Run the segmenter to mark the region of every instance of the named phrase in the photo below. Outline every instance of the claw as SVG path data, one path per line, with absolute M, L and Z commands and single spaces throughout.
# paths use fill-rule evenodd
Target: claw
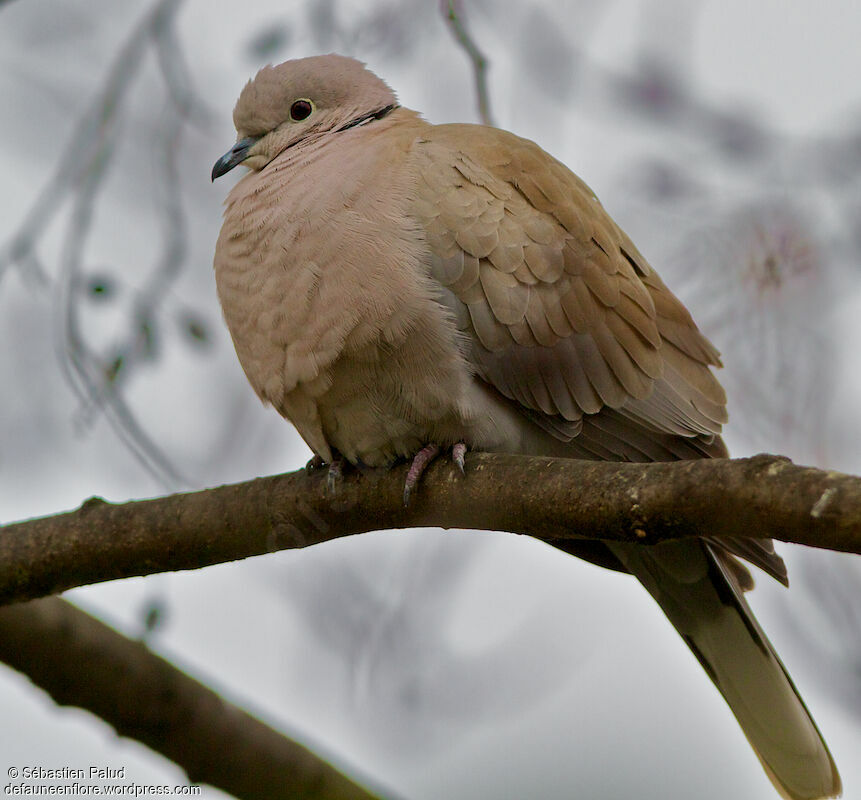
M 452 449 L 452 458 L 454 462 L 458 467 L 461 473 L 465 475 L 465 456 L 467 448 L 465 442 L 457 442 Z
M 327 475 L 327 489 L 328 493 L 334 495 L 342 478 L 342 470 L 343 462 L 339 458 L 330 463 Z

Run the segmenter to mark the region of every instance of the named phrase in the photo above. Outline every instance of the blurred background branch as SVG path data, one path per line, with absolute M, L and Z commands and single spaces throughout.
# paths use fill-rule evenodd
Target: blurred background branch
M 449 28 L 455 40 L 469 57 L 473 69 L 477 107 L 480 121 L 485 125 L 494 126 L 491 110 L 487 79 L 488 64 L 487 60 L 467 31 L 464 16 L 463 3 L 456 0 L 443 0 L 443 13 Z
M 66 601 L 53 597 L 0 609 L 0 661 L 25 674 L 60 706 L 75 706 L 91 712 L 112 726 L 119 735 L 135 739 L 181 766 L 192 784 L 206 783 L 248 800 L 280 800 L 287 797 L 308 800 L 370 800 L 377 795 L 361 788 L 313 753 L 227 701 L 152 652 L 143 643 L 129 639 Z
M 64 375 L 78 397 L 77 422 L 87 428 L 97 414 L 104 414 L 131 453 L 167 488 L 189 485 L 152 437 L 148 435 L 124 398 L 123 389 L 137 368 L 156 357 L 159 313 L 186 260 L 186 224 L 180 196 L 179 172 L 175 158 L 183 128 L 186 123 L 207 124 L 212 117 L 194 94 L 173 25 L 182 0 L 158 0 L 134 29 L 105 76 L 104 86 L 81 119 L 58 160 L 56 170 L 0 254 L 0 280 L 10 267 L 17 267 L 31 284 L 53 289 L 58 323 L 55 329 L 57 356 Z M 137 292 L 124 337 L 105 353 L 90 347 L 80 319 L 93 295 L 105 302 L 114 291 L 112 280 L 104 277 L 86 278 L 90 268 L 87 245 L 93 234 L 97 204 L 117 149 L 135 79 L 139 76 L 143 58 L 154 50 L 171 106 L 163 111 L 154 138 L 161 177 L 151 208 L 161 220 L 161 253 L 145 284 Z M 65 229 L 57 279 L 53 279 L 37 253 L 45 234 L 67 202 L 71 207 Z

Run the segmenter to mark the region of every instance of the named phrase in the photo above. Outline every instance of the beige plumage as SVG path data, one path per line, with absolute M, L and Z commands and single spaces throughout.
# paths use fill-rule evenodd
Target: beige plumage
M 725 393 L 709 368 L 719 365 L 718 353 L 583 181 L 533 143 L 497 129 L 470 125 L 431 125 L 398 104 L 389 87 L 355 60 L 329 54 L 265 68 L 244 89 L 233 113 L 239 141 L 213 168 L 213 179 L 240 163 L 252 170 L 231 190 L 214 259 L 218 292 L 241 364 L 257 394 L 292 422 L 317 456 L 377 466 L 412 457 L 427 444 L 594 459 L 645 461 L 724 456 Z M 741 594 L 753 581 L 736 556 L 743 556 L 785 583 L 785 567 L 769 543 L 701 539 L 649 547 L 568 541 L 562 549 L 603 565 L 634 573 L 653 595 L 726 699 L 779 792 L 789 798 L 828 798 L 840 792 L 840 778 L 817 728 Z

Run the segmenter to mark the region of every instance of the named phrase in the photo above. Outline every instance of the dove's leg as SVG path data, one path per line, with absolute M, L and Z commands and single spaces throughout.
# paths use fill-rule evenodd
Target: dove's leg
M 429 444 L 424 447 L 414 456 L 405 481 L 403 498 L 405 507 L 409 504 L 410 497 L 426 468 L 439 454 L 441 449 L 439 445 Z M 458 442 L 452 446 L 452 459 L 463 474 L 464 471 L 464 462 L 466 450 L 465 442 Z
M 420 478 L 429 464 L 436 458 L 440 451 L 439 445 L 433 444 L 429 444 L 422 448 L 414 457 L 410 466 L 404 485 L 403 498 L 404 506 L 408 506 L 411 494 L 417 485 Z

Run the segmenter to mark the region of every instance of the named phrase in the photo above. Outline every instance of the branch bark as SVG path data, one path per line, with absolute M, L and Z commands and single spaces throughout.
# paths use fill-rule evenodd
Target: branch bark
M 211 784 L 239 798 L 254 800 L 282 800 L 289 797 L 304 800 L 370 800 L 375 796 L 359 787 L 311 752 L 230 703 L 150 651 L 143 643 L 128 639 L 61 598 L 48 598 L 0 609 L 0 659 L 26 675 L 61 705 L 73 705 L 93 712 L 114 727 L 119 735 L 134 738 L 178 764 L 187 774 L 191 782 Z
M 615 463 L 475 453 L 468 455 L 466 477 L 444 458 L 429 468 L 409 509 L 401 501 L 406 465 L 389 470 L 347 471 L 334 494 L 328 494 L 326 471 L 291 473 L 208 490 L 116 505 L 94 497 L 72 512 L 0 527 L 0 604 L 32 599 L 86 584 L 165 571 L 192 569 L 280 550 L 303 547 L 344 536 L 380 529 L 432 526 L 498 530 L 530 535 L 549 542 L 576 537 L 648 544 L 695 535 L 771 538 L 834 550 L 861 553 L 861 478 L 795 465 L 783 457 L 762 455 L 747 459 L 646 463 Z

